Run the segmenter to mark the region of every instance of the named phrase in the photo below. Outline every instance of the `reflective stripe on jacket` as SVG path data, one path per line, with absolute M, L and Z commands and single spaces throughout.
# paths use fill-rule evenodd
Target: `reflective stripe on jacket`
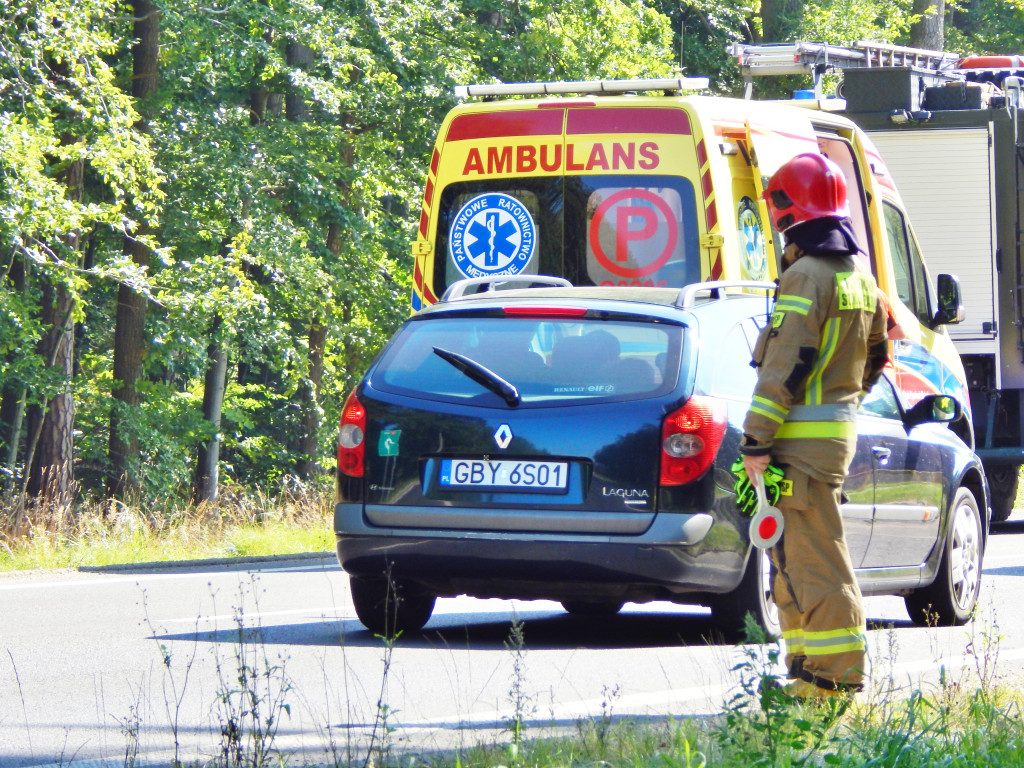
M 742 451 L 752 454 L 771 454 L 775 463 L 791 464 L 824 482 L 842 482 L 856 445 L 855 417 L 861 396 L 873 383 L 887 360 L 885 309 L 877 299 L 876 281 L 849 256 L 803 256 L 782 273 L 770 322 L 760 335 L 754 354 L 754 365 L 759 368 L 758 381 L 744 425 L 745 441 Z

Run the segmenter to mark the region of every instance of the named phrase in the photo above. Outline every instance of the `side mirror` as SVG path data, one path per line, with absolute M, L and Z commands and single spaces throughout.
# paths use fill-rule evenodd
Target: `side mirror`
M 925 397 L 905 413 L 904 422 L 908 430 L 917 425 L 930 422 L 941 423 L 948 423 L 958 420 L 962 415 L 962 406 L 954 397 L 947 395 L 930 395 Z
M 935 328 L 941 325 L 961 323 L 965 317 L 965 313 L 962 301 L 962 293 L 958 277 L 950 274 L 940 274 L 937 281 L 938 293 L 938 310 L 932 320 L 931 326 Z

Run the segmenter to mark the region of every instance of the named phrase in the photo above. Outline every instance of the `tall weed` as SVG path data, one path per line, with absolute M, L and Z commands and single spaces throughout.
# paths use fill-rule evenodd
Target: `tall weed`
M 283 717 L 290 715 L 290 705 L 287 700 L 292 684 L 286 673 L 284 656 L 271 657 L 262 638 L 259 620 L 252 626 L 247 626 L 245 611 L 246 598 L 250 596 L 259 614 L 258 580 L 254 577 L 251 585 L 240 587 L 238 604 L 233 609 L 234 637 L 232 658 L 226 658 L 215 648 L 215 665 L 218 681 L 215 712 L 220 726 L 220 754 L 224 768 L 264 768 L 270 764 L 275 739 Z

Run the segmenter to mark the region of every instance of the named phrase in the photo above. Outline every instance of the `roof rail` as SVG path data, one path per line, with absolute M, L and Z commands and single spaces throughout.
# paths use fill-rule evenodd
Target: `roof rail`
M 704 293 L 715 293 L 714 298 L 720 300 L 728 298 L 727 289 L 737 289 L 742 288 L 769 291 L 775 291 L 777 283 L 770 281 L 738 280 L 736 281 L 711 281 L 693 284 L 683 287 L 676 299 L 675 306 L 686 309 L 693 307 L 699 294 Z
M 616 94 L 654 91 L 675 92 L 708 90 L 709 86 L 709 79 L 705 77 L 679 78 L 548 82 L 492 83 L 465 85 L 455 85 L 454 90 L 455 96 L 460 99 L 471 97 L 498 97 L 518 95 L 581 94 Z
M 528 284 L 528 287 L 538 286 L 555 287 L 572 287 L 572 283 L 564 278 L 545 275 L 501 275 L 470 278 L 462 279 L 450 285 L 440 297 L 439 302 L 452 301 L 471 297 L 484 292 L 492 292 L 511 283 Z M 486 286 L 485 291 L 477 291 L 467 297 L 465 293 L 466 289 L 476 286 Z
M 853 68 L 910 67 L 933 70 L 953 69 L 960 56 L 954 53 L 913 48 L 861 40 L 849 46 L 810 42 L 757 45 L 731 44 L 726 50 L 736 57 L 745 82 L 745 96 L 750 99 L 753 76 L 770 76 L 796 74 L 806 74 L 813 76 L 815 97 L 821 98 L 820 78 L 825 72 Z

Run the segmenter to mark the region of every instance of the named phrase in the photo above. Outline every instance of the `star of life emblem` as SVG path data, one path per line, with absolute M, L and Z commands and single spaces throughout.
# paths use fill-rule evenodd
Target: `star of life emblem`
M 459 211 L 451 227 L 449 239 L 449 253 L 459 271 L 467 277 L 485 277 L 520 274 L 532 258 L 536 245 L 536 226 L 528 208 L 516 199 L 501 193 L 488 193 L 472 198 Z

